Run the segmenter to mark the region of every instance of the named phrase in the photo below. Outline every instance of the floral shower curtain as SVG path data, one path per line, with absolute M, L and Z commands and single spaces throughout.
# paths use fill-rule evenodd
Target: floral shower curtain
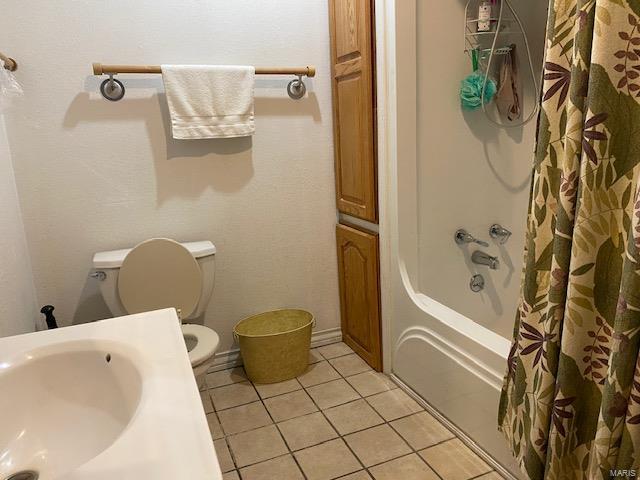
M 640 193 L 638 186 L 640 155 L 640 0 L 551 0 L 548 27 L 544 85 L 528 220 L 522 292 L 500 405 L 499 424 L 522 468 L 531 479 L 597 479 L 624 478 L 623 470 L 635 469 L 640 477 Z

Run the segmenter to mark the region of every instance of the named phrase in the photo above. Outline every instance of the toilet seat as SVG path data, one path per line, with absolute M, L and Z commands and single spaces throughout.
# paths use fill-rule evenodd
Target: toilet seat
M 207 361 L 214 355 L 219 343 L 219 336 L 215 331 L 207 327 L 195 324 L 184 324 L 181 326 L 184 337 L 188 335 L 195 337 L 197 343 L 193 349 L 188 352 L 192 367 L 195 367 Z

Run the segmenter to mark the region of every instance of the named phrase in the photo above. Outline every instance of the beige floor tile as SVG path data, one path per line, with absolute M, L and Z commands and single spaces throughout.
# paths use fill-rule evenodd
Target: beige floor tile
M 361 471 L 345 476 L 339 478 L 339 480 L 371 480 L 372 478 L 365 470 L 361 470 Z
M 223 480 L 240 480 L 240 478 L 236 470 L 223 474 L 222 479 Z
M 328 480 L 337 478 L 362 469 L 362 467 L 358 461 L 350 451 L 342 439 L 337 439 L 299 451 L 294 454 L 303 471 L 309 480 Z
M 481 476 L 473 480 L 506 480 L 500 474 L 494 471 Z
M 223 429 L 226 435 L 230 435 L 250 430 L 271 424 L 272 420 L 262 403 L 259 401 L 248 404 L 224 410 L 218 412 L 218 416 Z
M 214 440 L 214 446 L 220 467 L 223 473 L 231 471 L 235 468 L 233 460 L 231 456 L 225 439 Z
M 247 382 L 243 382 L 241 383 L 236 383 L 209 390 L 213 402 L 214 407 L 217 411 L 253 402 L 259 400 L 257 393 L 251 383 Z
M 274 424 L 261 428 L 241 433 L 227 437 L 230 446 L 234 456 L 236 463 L 239 468 L 261 462 L 288 453 L 287 448 L 278 431 Z
M 346 379 L 358 392 L 361 396 L 365 397 L 393 389 L 397 387 L 387 375 L 371 370 L 356 375 L 350 376 Z
M 493 469 L 467 447 L 458 439 L 454 439 L 419 452 L 422 457 L 436 473 L 446 480 L 467 480 L 491 471 Z
M 343 356 L 329 360 L 330 364 L 344 377 L 350 376 L 371 370 L 371 368 L 361 357 L 354 353 L 349 355 Z
M 393 421 L 390 425 L 416 450 L 420 450 L 444 441 L 455 437 L 455 435 L 448 430 L 437 420 L 427 412 L 424 411 L 419 413 Z
M 372 467 L 369 469 L 375 480 L 395 480 L 399 479 L 406 480 L 439 480 L 439 478 L 426 464 L 417 454 L 412 454 Z
M 285 455 L 241 469 L 242 480 L 305 480 L 295 461 L 291 455 Z
M 375 426 L 384 423 L 384 421 L 365 400 L 361 399 L 352 402 L 325 410 L 324 413 L 329 420 L 341 435 L 344 435 Z
M 247 379 L 246 373 L 242 367 L 238 367 L 214 372 L 206 374 L 206 383 L 209 389 L 214 388 L 235 383 L 246 381 Z
M 323 346 L 316 349 L 323 357 L 327 359 L 331 359 L 337 357 L 354 353 L 352 349 L 343 342 L 339 342 Z
M 311 349 L 309 355 L 309 364 L 312 364 L 317 363 L 324 360 L 324 357 L 319 353 L 317 349 Z
M 307 392 L 321 409 L 325 409 L 349 402 L 360 398 L 357 392 L 343 379 L 339 379 L 326 383 L 307 388 Z
M 345 436 L 344 439 L 363 464 L 367 467 L 388 461 L 395 458 L 411 453 L 411 449 L 395 431 L 385 424 Z
M 372 407 L 387 421 L 391 421 L 423 410 L 416 402 L 400 389 L 395 389 L 368 397 L 367 400 Z
M 299 382 L 295 379 L 285 381 L 271 384 L 254 384 L 255 387 L 260 397 L 264 399 L 298 390 L 302 388 Z
M 206 415 L 209 428 L 211 435 L 214 440 L 224 437 L 224 434 L 222 430 L 218 419 L 216 413 L 211 413 Z
M 318 410 L 309 396 L 304 390 L 297 391 L 274 397 L 264 400 L 264 403 L 275 422 L 280 422 L 289 419 L 312 413 Z
M 292 451 L 303 449 L 338 437 L 338 435 L 325 418 L 320 411 L 312 414 L 285 421 L 277 425 L 283 436 L 287 444 Z
M 340 378 L 340 376 L 336 370 L 326 361 L 322 361 L 311 365 L 305 373 L 298 377 L 299 382 L 305 387 L 307 387 L 318 384 L 323 383 Z
M 208 414 L 214 411 L 214 410 L 210 395 L 208 391 L 203 391 L 199 393 L 201 394 L 200 395 L 205 414 Z

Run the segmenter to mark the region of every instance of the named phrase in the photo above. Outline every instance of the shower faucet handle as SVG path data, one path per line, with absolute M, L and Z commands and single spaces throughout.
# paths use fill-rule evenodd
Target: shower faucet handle
M 512 232 L 498 224 L 493 224 L 489 230 L 490 237 L 497 240 L 501 244 L 505 244 L 509 239 L 512 234 Z
M 469 233 L 464 229 L 459 229 L 455 232 L 454 237 L 455 243 L 459 245 L 474 243 L 486 247 L 490 245 L 486 242 L 478 239 Z

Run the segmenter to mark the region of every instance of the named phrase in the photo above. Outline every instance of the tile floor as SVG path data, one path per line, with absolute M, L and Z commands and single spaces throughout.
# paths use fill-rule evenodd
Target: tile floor
M 502 478 L 449 431 L 384 375 L 374 371 L 343 342 L 312 349 L 308 371 L 296 379 L 270 385 L 255 385 L 248 381 L 242 367 L 207 374 L 207 383 L 201 394 L 217 455 L 226 480 L 365 480 L 369 479 L 384 480 L 498 480 Z

